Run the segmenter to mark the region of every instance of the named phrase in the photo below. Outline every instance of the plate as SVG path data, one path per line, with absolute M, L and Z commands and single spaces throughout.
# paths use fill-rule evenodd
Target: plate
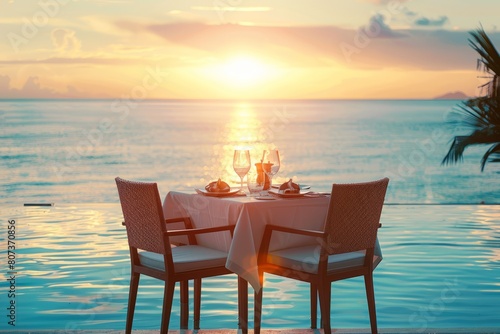
M 285 198 L 293 198 L 302 197 L 310 193 L 309 191 L 302 191 L 298 193 L 280 193 L 278 189 L 271 189 L 267 191 L 269 192 L 268 193 L 274 196 Z
M 310 187 L 312 186 L 308 185 L 299 184 L 300 189 L 302 190 L 306 190 L 312 188 Z M 278 188 L 282 185 L 273 185 L 271 187 L 276 189 L 280 189 Z
M 271 196 L 258 196 L 256 197 L 255 198 L 255 199 L 260 200 L 275 200 L 277 199 Z
M 232 188 L 229 192 L 208 192 L 207 190 L 203 189 L 195 188 L 195 191 L 199 194 L 207 196 L 216 197 L 224 197 L 234 195 L 239 192 L 240 188 L 235 188 L 237 189 Z

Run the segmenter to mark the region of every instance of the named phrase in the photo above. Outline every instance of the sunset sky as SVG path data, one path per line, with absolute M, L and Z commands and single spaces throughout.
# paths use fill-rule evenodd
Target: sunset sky
M 342 99 L 427 99 L 454 91 L 461 91 L 470 96 L 479 95 L 480 73 L 476 69 L 476 54 L 468 44 L 469 32 L 482 25 L 496 45 L 500 47 L 500 36 L 496 24 L 500 23 L 500 0 L 309 0 L 208 0 L 162 0 L 42 0 L 38 1 L 0 0 L 0 98 L 133 98 L 137 100 L 149 98 L 173 99 L 210 98 L 252 99 L 257 98 Z

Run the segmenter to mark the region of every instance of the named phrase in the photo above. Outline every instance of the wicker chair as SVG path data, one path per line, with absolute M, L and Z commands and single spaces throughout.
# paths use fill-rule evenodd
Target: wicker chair
M 225 266 L 227 253 L 196 244 L 196 235 L 203 233 L 214 233 L 219 232 L 233 233 L 234 226 L 224 226 L 199 229 L 195 228 L 167 231 L 166 224 L 173 222 L 178 222 L 180 219 L 164 219 L 160 197 L 156 183 L 135 182 L 122 179 L 117 176 L 116 181 L 127 233 L 131 263 L 131 276 L 126 325 L 126 334 L 131 333 L 140 276 L 142 274 L 165 281 L 160 334 L 167 334 L 169 326 L 174 290 L 176 282 L 180 282 L 181 288 L 181 328 L 187 327 L 188 311 L 187 312 L 188 288 L 187 282 L 192 279 L 195 281 L 195 328 L 199 326 L 201 278 L 221 275 L 232 274 Z M 168 237 L 187 235 L 190 244 L 177 247 L 172 247 Z M 185 221 L 189 228 L 190 221 L 186 218 L 179 218 Z M 238 279 L 238 286 L 245 281 Z M 243 326 L 243 333 L 248 330 Z
M 333 184 L 330 203 L 326 220 L 324 231 L 299 230 L 283 226 L 267 225 L 265 231 L 258 258 L 260 283 L 262 287 L 265 272 L 310 283 L 311 297 L 311 327 L 316 329 L 316 313 L 317 297 L 319 294 L 322 325 L 325 334 L 331 334 L 330 312 L 331 294 L 331 282 L 359 276 L 364 276 L 365 285 L 372 333 L 377 333 L 377 327 L 373 280 L 374 263 L 378 263 L 381 259 L 374 254 L 378 229 L 380 225 L 380 218 L 389 179 L 385 178 L 380 180 L 371 182 L 351 184 Z M 269 247 L 273 233 L 292 233 L 311 237 L 317 243 L 310 246 L 306 246 L 273 251 L 269 251 Z M 263 288 L 259 291 L 255 291 L 254 333 L 259 334 L 261 327 Z

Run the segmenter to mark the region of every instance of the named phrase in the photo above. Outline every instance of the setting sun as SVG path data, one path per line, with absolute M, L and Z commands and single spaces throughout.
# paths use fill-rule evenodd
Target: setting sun
M 230 82 L 234 84 L 241 85 L 251 85 L 256 83 L 259 81 L 264 79 L 267 73 L 265 65 L 254 59 L 249 57 L 239 57 L 230 60 L 222 66 L 222 75 Z
M 264 81 L 269 78 L 271 71 L 270 67 L 267 65 L 254 58 L 246 56 L 232 58 L 220 66 L 219 73 L 222 79 L 230 85 L 245 86 L 255 85 Z

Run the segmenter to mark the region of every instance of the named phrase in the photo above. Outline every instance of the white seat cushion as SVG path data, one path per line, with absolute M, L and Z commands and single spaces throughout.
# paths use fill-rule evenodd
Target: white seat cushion
M 172 254 L 174 266 L 176 272 L 184 272 L 214 267 L 225 266 L 228 253 L 217 250 L 197 245 L 186 245 L 172 248 Z M 152 268 L 164 271 L 165 268 L 162 254 L 144 251 L 138 253 L 142 265 Z
M 285 249 L 274 251 L 269 253 L 267 259 L 269 263 L 296 270 L 300 270 L 310 273 L 317 273 L 320 251 L 319 245 L 310 245 L 312 246 L 307 246 Z M 345 269 L 359 267 L 363 265 L 365 251 L 359 251 L 357 252 L 353 252 L 341 254 L 330 255 L 328 261 L 327 271 L 331 273 Z M 379 261 L 378 256 L 374 256 L 374 263 L 378 264 Z

